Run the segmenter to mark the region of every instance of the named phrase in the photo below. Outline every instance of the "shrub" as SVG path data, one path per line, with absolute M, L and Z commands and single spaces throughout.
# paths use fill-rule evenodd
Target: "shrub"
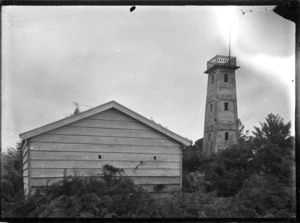
M 23 217 L 58 217 L 62 218 L 71 217 L 80 218 L 97 217 L 101 218 L 106 217 L 149 217 L 149 208 L 153 206 L 153 201 L 147 192 L 133 184 L 132 180 L 126 176 L 122 176 L 122 170 L 106 165 L 104 167 L 104 171 L 101 177 L 91 177 L 89 178 L 65 176 L 63 180 L 46 187 L 38 188 L 33 195 L 29 196 L 27 200 L 18 204 L 14 211 L 13 215 Z
M 7 153 L 1 153 L 1 216 L 6 217 L 12 217 L 12 211 L 15 205 L 20 203 L 24 199 L 23 186 L 23 176 L 22 151 L 19 149 L 9 148 Z M 20 143 L 16 145 L 20 148 Z

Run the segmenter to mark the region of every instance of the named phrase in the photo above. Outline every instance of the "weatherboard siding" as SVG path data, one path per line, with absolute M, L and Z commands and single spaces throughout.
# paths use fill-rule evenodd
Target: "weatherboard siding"
M 61 151 L 63 152 L 55 151 L 31 151 L 31 160 L 40 160 L 41 162 L 44 160 L 60 160 L 69 161 L 76 160 L 81 161 L 79 160 L 93 161 L 98 160 L 99 162 L 104 161 L 115 161 L 113 160 L 122 161 L 128 161 L 143 162 L 147 161 L 150 162 L 161 161 L 176 162 L 180 162 L 180 155 L 160 154 L 155 154 L 147 153 L 149 154 L 131 153 L 111 153 L 108 151 L 104 153 L 98 152 L 69 152 Z M 98 157 L 101 156 L 101 158 Z
M 31 160 L 31 168 L 53 168 L 54 165 L 56 169 L 57 168 L 63 168 L 72 169 L 76 168 L 93 169 L 100 169 L 105 165 L 111 165 L 116 167 L 119 168 L 131 169 L 132 168 L 134 169 L 138 167 L 138 169 L 169 169 L 180 170 L 180 163 L 178 162 L 169 162 L 159 161 L 155 162 L 151 161 L 143 161 L 142 166 L 140 162 L 141 161 L 97 161 L 99 160 L 93 161 L 88 161 L 84 160 L 78 161 L 68 160 L 67 162 L 64 160 Z
M 55 143 L 35 142 L 31 142 L 31 151 L 58 151 L 85 152 L 89 153 L 90 152 L 99 152 L 122 153 L 136 153 L 145 154 L 149 153 L 162 154 L 180 154 L 180 148 L 177 146 L 152 146 L 130 145 L 108 145 L 92 144 L 88 144 L 80 143 L 82 144 L 66 143 Z
M 140 185 L 142 186 L 147 185 L 155 186 L 159 184 L 170 185 L 178 185 L 179 188 L 179 184 L 180 178 L 179 176 L 174 177 L 160 176 L 155 177 L 151 176 L 146 176 L 136 177 L 132 176 L 134 177 L 129 177 L 132 179 L 135 184 Z M 62 177 L 51 177 L 47 178 L 41 177 L 32 177 L 31 181 L 33 186 L 39 187 L 40 186 L 44 186 L 48 184 L 49 185 L 59 181 L 62 180 Z M 84 178 L 84 176 L 80 176 L 78 177 Z
M 55 182 L 63 178 L 64 172 L 68 175 L 75 175 L 83 177 L 94 176 L 102 173 L 103 166 L 108 164 L 124 170 L 124 175 L 132 178 L 135 184 L 144 187 L 147 191 L 155 193 L 165 193 L 180 189 L 181 185 L 181 154 L 182 152 L 180 144 L 174 140 L 138 121 L 114 109 L 110 109 L 100 113 L 64 126 L 34 137 L 30 138 L 30 186 L 34 188 Z M 161 184 L 165 185 L 160 187 L 158 191 L 155 187 Z
M 52 177 L 63 177 L 65 173 L 67 177 L 68 176 L 70 175 L 85 176 L 97 176 L 97 174 L 101 174 L 102 173 L 102 169 L 96 169 L 98 168 L 93 169 L 87 168 L 88 169 L 78 168 L 67 169 L 53 168 L 32 168 L 31 173 L 31 177 L 43 177 L 47 178 Z M 178 176 L 179 174 L 179 170 L 167 169 L 131 169 L 127 168 L 129 169 L 123 169 L 124 173 L 124 175 L 129 176 L 138 176 L 136 177 L 143 176 Z
M 135 129 L 126 129 L 126 131 L 124 131 L 124 129 L 111 128 L 97 127 L 93 127 L 71 126 L 65 126 L 67 127 L 62 127 L 58 129 L 50 131 L 49 134 L 59 135 L 63 134 L 67 135 L 71 135 L 92 136 L 99 136 L 120 137 L 135 138 L 133 137 L 146 138 L 154 138 L 158 139 L 163 138 L 162 134 L 149 130 L 148 129 L 143 131 Z
M 122 137 L 99 136 L 73 135 L 53 135 L 43 134 L 32 139 L 32 142 L 61 143 L 85 144 L 110 145 L 129 145 L 152 146 L 176 146 L 176 143 L 168 140 L 167 139 L 159 138 L 158 139 L 133 137 L 132 138 Z

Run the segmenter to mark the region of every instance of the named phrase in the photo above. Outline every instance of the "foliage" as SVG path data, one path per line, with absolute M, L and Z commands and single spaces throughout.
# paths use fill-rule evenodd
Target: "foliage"
M 103 175 L 100 177 L 85 178 L 66 176 L 63 180 L 46 187 L 37 189 L 35 193 L 17 207 L 15 209 L 14 216 L 23 217 L 77 217 L 75 218 L 97 217 L 101 218 L 105 217 L 147 217 L 151 211 L 151 207 L 153 202 L 148 193 L 142 189 L 135 186 L 131 180 L 131 179 L 125 176 L 120 177 L 121 170 L 105 164 Z
M 229 196 L 233 196 L 238 193 L 242 186 L 243 182 L 253 171 L 252 167 L 252 163 L 253 155 L 251 150 L 244 148 L 238 148 L 236 145 L 211 156 L 203 162 L 203 166 L 201 168 L 205 173 L 205 177 L 204 177 L 206 189 L 208 191 L 216 191 L 218 196 L 228 197 Z
M 257 127 L 254 126 L 255 130 L 255 131 L 251 132 L 255 135 L 254 141 L 257 145 L 272 144 L 277 145 L 282 148 L 283 147 L 292 147 L 293 143 L 292 141 L 292 137 L 290 135 L 291 122 L 284 123 L 284 119 L 279 115 L 275 115 L 271 113 L 266 116 L 265 122 L 261 123 L 260 121 L 261 128 Z
M 269 114 L 266 119 L 266 122 L 261 123 L 261 128 L 256 128 L 256 134 L 252 137 L 248 137 L 244 132 L 244 125 L 239 121 L 239 145 L 218 152 L 208 157 L 200 156 L 192 163 L 197 163 L 196 170 L 191 167 L 187 169 L 183 177 L 183 190 L 190 193 L 203 192 L 210 193 L 215 191 L 217 198 L 224 197 L 233 199 L 227 207 L 226 213 L 233 217 L 295 217 L 295 168 L 294 139 L 290 134 L 290 122 L 284 123 L 283 119 L 278 115 Z
M 198 191 L 199 192 L 187 193 L 175 193 L 172 198 L 164 201 L 159 210 L 160 212 L 158 217 L 173 218 L 205 218 L 222 217 L 226 217 L 226 214 L 222 212 L 226 209 L 228 204 L 230 204 L 230 199 L 217 198 L 215 193 L 205 193 Z
M 7 153 L 1 153 L 1 216 L 5 215 L 5 213 L 10 214 L 14 205 L 24 199 L 23 192 L 23 168 L 22 159 L 21 142 L 16 144 L 17 149 L 12 148 L 8 148 Z
M 253 163 L 253 168 L 257 170 L 256 173 L 262 173 L 275 176 L 282 182 L 286 184 L 291 184 L 293 181 L 293 167 L 295 163 L 293 156 L 292 148 L 281 148 L 276 145 L 268 144 L 261 148 L 257 149 Z
M 182 160 L 183 166 L 183 170 L 189 172 L 197 170 L 200 165 L 201 165 L 202 156 L 202 148 L 203 140 L 202 138 L 198 140 L 193 144 L 194 145 L 189 146 L 183 150 L 183 156 Z
M 184 172 L 186 173 L 183 176 L 183 190 L 184 192 L 188 192 L 190 193 L 199 191 L 203 192 L 207 191 L 205 187 L 207 182 L 205 181 L 204 176 L 205 173 L 201 173 L 201 172 L 197 170 L 197 171 L 189 173 Z
M 239 144 L 242 145 L 240 144 L 245 144 L 249 139 L 248 133 L 249 135 L 249 130 L 246 130 L 245 132 L 245 127 L 243 123 L 242 123 L 240 119 L 238 119 L 238 136 Z
M 268 114 L 265 122 L 260 123 L 261 127 L 255 127 L 254 136 L 249 136 L 244 131 L 244 125 L 239 121 L 239 144 L 218 152 L 208 157 L 202 155 L 202 139 L 196 141 L 193 145 L 186 148 L 183 152 L 183 192 L 175 192 L 170 198 L 158 203 L 153 201 L 149 193 L 134 185 L 131 179 L 123 175 L 124 170 L 105 164 L 102 175 L 89 178 L 65 176 L 62 181 L 39 189 L 32 195 L 24 199 L 22 185 L 22 154 L 20 150 L 10 149 L 7 154 L 2 154 L 2 166 L 3 172 L 1 178 L 1 200 L 2 206 L 1 215 L 8 217 L 66 217 L 87 218 L 92 217 L 107 218 L 118 217 L 125 218 L 129 217 L 188 218 L 286 218 L 295 217 L 295 166 L 294 139 L 290 134 L 290 122 L 285 123 L 279 115 Z M 158 185 L 153 189 L 157 192 L 163 189 L 164 185 Z
M 232 208 L 235 209 L 235 215 L 238 217 L 249 217 L 254 216 L 258 217 L 279 218 L 284 218 L 295 217 L 295 188 L 292 188 L 280 182 L 280 180 L 276 177 L 271 175 L 255 174 L 248 179 L 244 182 L 243 187 L 239 192 L 234 198 L 234 204 Z M 245 210 L 249 214 L 245 215 Z

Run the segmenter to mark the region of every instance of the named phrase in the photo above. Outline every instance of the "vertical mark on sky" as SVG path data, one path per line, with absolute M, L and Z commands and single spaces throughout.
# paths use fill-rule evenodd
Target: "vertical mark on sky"
M 81 61 L 84 56 L 86 55 L 87 51 L 87 35 L 85 31 L 84 44 L 84 45 L 82 49 L 82 52 L 79 58 L 78 57 L 78 61 Z
M 196 121 L 197 123 L 200 119 L 200 115 L 201 113 L 201 118 L 203 118 L 202 111 L 205 109 L 203 109 L 205 101 L 206 101 L 206 97 L 204 97 L 204 101 L 203 99 L 196 115 Z

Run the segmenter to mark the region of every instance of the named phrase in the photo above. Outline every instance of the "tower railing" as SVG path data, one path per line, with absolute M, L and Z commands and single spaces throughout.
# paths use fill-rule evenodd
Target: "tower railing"
M 227 66 L 231 66 L 235 67 L 236 65 L 236 57 L 217 55 L 216 56 L 207 62 L 207 69 L 209 69 L 217 65 Z

